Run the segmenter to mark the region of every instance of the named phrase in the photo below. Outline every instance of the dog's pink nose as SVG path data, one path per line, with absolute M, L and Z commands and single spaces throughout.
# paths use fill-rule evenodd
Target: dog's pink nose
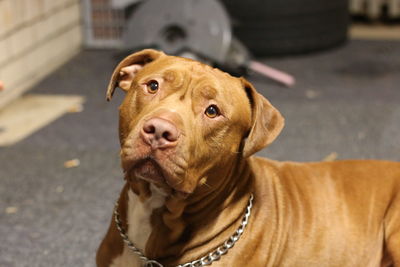
M 142 135 L 146 143 L 152 146 L 153 149 L 170 147 L 176 145 L 177 141 L 179 137 L 180 133 L 174 124 L 166 120 L 159 118 L 152 118 L 144 123 L 142 131 Z

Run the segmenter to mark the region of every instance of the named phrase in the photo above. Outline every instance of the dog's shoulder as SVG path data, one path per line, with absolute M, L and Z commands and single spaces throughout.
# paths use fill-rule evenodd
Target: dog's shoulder
M 355 185 L 360 188 L 360 183 L 368 186 L 391 187 L 400 192 L 400 162 L 377 160 L 344 160 L 332 161 L 310 162 L 277 161 L 266 158 L 254 157 L 250 157 L 248 161 L 252 172 L 256 181 L 260 181 L 267 180 L 273 183 L 278 183 L 287 188 L 295 186 L 304 187 L 313 185 L 317 188 L 322 188 L 325 184 L 328 188 L 332 183 L 336 186 L 351 187 Z

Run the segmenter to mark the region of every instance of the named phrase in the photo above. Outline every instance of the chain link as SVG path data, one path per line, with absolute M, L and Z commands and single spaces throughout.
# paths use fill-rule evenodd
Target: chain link
M 244 230 L 248 223 L 252 208 L 254 199 L 253 194 L 251 194 L 241 224 L 235 232 L 221 245 L 216 249 L 205 256 L 197 260 L 183 264 L 178 265 L 177 267 L 200 267 L 210 265 L 215 261 L 218 261 L 222 255 L 226 254 L 230 248 L 232 248 L 235 244 L 240 238 L 244 231 Z M 130 240 L 122 226 L 118 210 L 118 201 L 117 201 L 114 208 L 114 217 L 117 228 L 125 244 L 136 254 L 137 254 L 142 261 L 144 267 L 164 267 L 163 265 L 155 260 L 151 260 L 146 257 Z

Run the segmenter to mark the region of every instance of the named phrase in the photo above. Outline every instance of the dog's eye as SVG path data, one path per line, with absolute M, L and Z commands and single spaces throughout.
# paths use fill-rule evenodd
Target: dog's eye
M 158 91 L 159 87 L 159 85 L 157 81 L 156 80 L 152 80 L 148 82 L 147 85 L 147 89 L 149 93 L 154 94 Z
M 210 105 L 205 111 L 206 116 L 210 118 L 214 118 L 218 116 L 219 114 L 220 116 L 220 112 L 217 106 L 215 105 Z

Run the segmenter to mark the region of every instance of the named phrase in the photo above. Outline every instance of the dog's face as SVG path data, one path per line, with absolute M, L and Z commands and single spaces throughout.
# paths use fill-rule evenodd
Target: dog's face
M 283 120 L 278 111 L 259 95 L 249 83 L 243 79 L 235 78 L 221 71 L 192 60 L 169 56 L 154 50 L 143 50 L 124 59 L 115 70 L 108 89 L 108 99 L 110 99 L 116 86 L 127 92 L 120 109 L 120 129 L 121 157 L 123 169 L 128 175 L 153 183 L 169 192 L 175 191 L 187 194 L 192 193 L 201 184 L 219 182 L 206 180 L 214 173 L 237 157 L 248 156 L 270 143 L 277 136 L 283 125 Z

